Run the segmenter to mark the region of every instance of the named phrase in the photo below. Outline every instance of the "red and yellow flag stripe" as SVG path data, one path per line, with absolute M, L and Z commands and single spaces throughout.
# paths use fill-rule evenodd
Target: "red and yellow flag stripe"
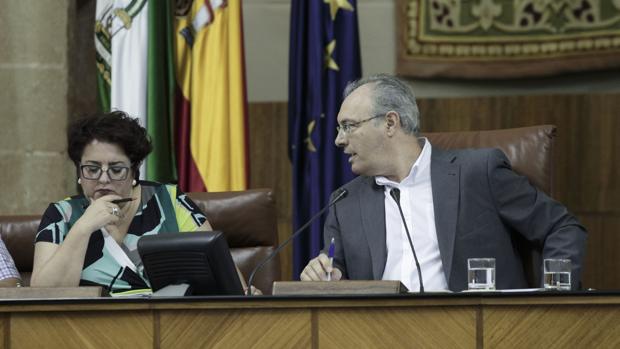
M 183 191 L 222 191 L 247 189 L 249 174 L 247 123 L 247 108 L 244 63 L 242 18 L 240 0 L 208 0 L 206 1 L 194 1 L 187 12 L 177 16 L 175 23 L 176 71 L 178 90 L 176 108 L 176 141 L 179 183 Z

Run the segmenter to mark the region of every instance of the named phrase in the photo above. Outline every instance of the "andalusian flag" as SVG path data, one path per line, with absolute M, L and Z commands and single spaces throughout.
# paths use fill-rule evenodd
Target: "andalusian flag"
M 183 191 L 212 191 L 245 190 L 248 185 L 247 126 L 241 0 L 177 1 L 175 28 L 176 58 L 176 74 L 179 92 L 176 102 L 176 139 L 179 185 Z
M 174 61 L 174 44 L 173 33 L 174 27 L 173 6 L 170 0 L 150 0 L 148 11 L 148 53 L 147 70 L 148 74 L 147 83 L 147 129 L 153 143 L 153 150 L 147 159 L 147 179 L 165 183 L 176 181 L 176 166 L 174 156 L 174 102 L 176 85 Z
M 96 6 L 95 42 L 97 74 L 98 100 L 99 106 L 102 111 L 106 112 L 110 111 L 111 68 L 112 57 L 111 52 L 112 47 L 110 29 L 110 18 L 112 14 L 111 1 L 104 1 L 98 0 Z
M 146 126 L 147 114 L 146 110 L 147 78 L 147 61 L 148 5 L 147 0 L 97 0 L 96 9 L 95 40 L 98 81 L 100 107 L 103 111 L 120 110 L 139 119 L 142 125 Z M 141 171 L 143 178 L 146 171 L 145 164 L 142 164 Z
M 171 3 L 167 0 L 97 0 L 95 37 L 100 109 L 104 111 L 121 110 L 139 119 L 141 124 L 146 127 L 153 143 L 153 151 L 141 168 L 142 177 L 161 182 L 168 182 L 176 180 L 176 170 L 174 162 L 173 141 L 174 91 L 175 87 L 174 68 L 173 20 Z
M 148 4 L 147 0 L 98 0 L 96 6 L 95 42 L 97 63 L 99 74 L 99 98 L 102 110 L 121 110 L 140 119 L 142 124 L 146 126 L 146 116 L 147 72 Z

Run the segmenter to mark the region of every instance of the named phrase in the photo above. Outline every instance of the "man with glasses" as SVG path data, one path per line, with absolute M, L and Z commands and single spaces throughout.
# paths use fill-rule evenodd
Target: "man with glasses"
M 433 147 L 427 139 L 419 136 L 419 113 L 413 93 L 406 83 L 392 76 L 376 75 L 350 83 L 345 90 L 345 97 L 338 115 L 338 133 L 334 143 L 348 155 L 352 171 L 359 176 L 345 185 L 349 195 L 331 207 L 324 228 L 325 246 L 329 246 L 333 238 L 333 259 L 322 253 L 308 264 L 300 276 L 301 280 L 326 280 L 329 272 L 332 280 L 345 279 L 372 280 L 400 280 L 410 290 L 440 291 L 445 290 L 459 291 L 467 288 L 466 259 L 474 257 L 495 257 L 498 271 L 496 283 L 498 289 L 527 288 L 523 267 L 513 242 L 514 235 L 519 234 L 531 242 L 544 244 L 543 257 L 571 258 L 573 285 L 579 284 L 586 232 L 576 219 L 561 205 L 530 184 L 526 178 L 513 172 L 503 152 L 497 149 L 444 150 Z

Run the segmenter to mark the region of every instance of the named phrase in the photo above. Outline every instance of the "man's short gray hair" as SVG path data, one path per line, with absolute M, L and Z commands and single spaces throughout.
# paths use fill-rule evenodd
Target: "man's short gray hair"
M 367 84 L 372 84 L 373 94 L 373 116 L 385 114 L 390 111 L 396 111 L 400 116 L 401 126 L 405 133 L 411 134 L 418 136 L 420 127 L 419 110 L 413 92 L 408 84 L 395 76 L 384 74 L 378 74 L 356 80 L 348 83 L 344 91 L 344 99 L 358 88 Z

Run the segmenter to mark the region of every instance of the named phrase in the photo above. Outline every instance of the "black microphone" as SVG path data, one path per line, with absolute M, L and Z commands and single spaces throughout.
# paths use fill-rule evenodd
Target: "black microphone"
M 334 199 L 333 199 L 317 213 L 311 218 L 301 227 L 297 230 L 287 239 L 282 243 L 268 256 L 255 267 L 249 277 L 248 282 L 248 289 L 247 294 L 248 296 L 252 295 L 251 287 L 256 273 L 269 261 L 276 255 L 280 252 L 280 250 L 284 247 L 294 238 L 306 229 L 314 220 L 320 216 L 329 208 L 348 194 L 347 190 L 343 188 L 339 188 L 336 192 Z
M 408 239 L 414 258 L 416 266 L 419 279 L 419 286 L 420 284 L 419 291 L 420 293 L 424 293 L 424 289 L 422 276 L 421 269 L 413 243 L 405 219 L 400 202 L 400 190 L 396 188 L 390 189 L 390 194 L 396 203 L 398 207 L 401 217 L 403 224 L 405 228 Z

